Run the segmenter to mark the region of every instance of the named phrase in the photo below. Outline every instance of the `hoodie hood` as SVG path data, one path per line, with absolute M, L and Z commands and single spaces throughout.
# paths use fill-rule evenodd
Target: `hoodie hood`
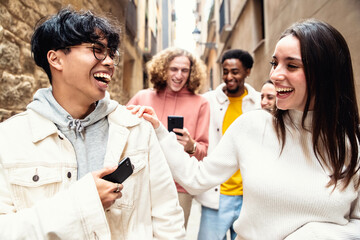
M 33 100 L 27 107 L 27 109 L 30 109 L 38 113 L 44 117 L 55 123 L 60 130 L 65 129 L 70 129 L 74 131 L 76 136 L 80 135 L 84 139 L 84 129 L 89 126 L 106 117 L 110 113 L 117 107 L 117 102 L 110 99 L 109 93 L 106 91 L 105 97 L 97 102 L 94 111 L 87 116 L 83 119 L 74 119 L 55 99 L 52 93 L 52 87 L 48 88 L 39 89 L 35 94 Z
M 65 136 L 71 143 L 74 149 L 76 156 L 78 168 L 77 175 L 78 179 L 88 173 L 102 168 L 107 145 L 109 129 L 109 125 L 107 117 L 111 112 L 115 110 L 118 105 L 116 101 L 110 100 L 109 92 L 106 92 L 105 97 L 97 102 L 94 111 L 83 119 L 75 119 L 63 108 L 58 103 L 53 96 L 51 87 L 45 89 L 40 89 L 35 93 L 33 101 L 27 107 L 53 122 L 56 126 Z

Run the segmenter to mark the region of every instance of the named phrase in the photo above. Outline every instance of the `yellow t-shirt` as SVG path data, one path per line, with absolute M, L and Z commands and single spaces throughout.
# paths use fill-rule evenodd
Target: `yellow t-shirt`
M 229 101 L 230 101 L 229 105 L 225 114 L 222 128 L 223 130 L 222 134 L 224 134 L 228 127 L 232 124 L 234 120 L 242 114 L 242 101 L 244 97 L 248 94 L 246 88 L 244 94 L 238 97 L 229 97 Z M 229 195 L 233 196 L 238 195 L 243 195 L 243 190 L 242 179 L 241 174 L 239 169 L 238 171 L 233 174 L 227 181 L 222 184 L 221 185 L 220 189 L 220 193 L 224 195 Z

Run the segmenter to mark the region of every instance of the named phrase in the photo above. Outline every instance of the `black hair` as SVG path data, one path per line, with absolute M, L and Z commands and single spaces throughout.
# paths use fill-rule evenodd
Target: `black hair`
M 52 81 L 50 67 L 47 58 L 48 51 L 62 49 L 71 46 L 78 45 L 84 43 L 93 43 L 97 42 L 101 39 L 107 39 L 108 43 L 107 47 L 114 51 L 118 48 L 120 41 L 120 29 L 115 22 L 107 18 L 94 15 L 91 11 L 78 11 L 72 10 L 69 6 L 60 10 L 57 14 L 40 19 L 38 23 L 36 24 L 34 33 L 31 40 L 31 50 L 36 64 L 44 69 L 48 77 L 51 85 Z
M 251 69 L 253 65 L 253 61 L 254 63 L 252 56 L 246 51 L 239 49 L 233 49 L 225 51 L 222 57 L 222 62 L 223 64 L 225 60 L 230 59 L 238 59 L 246 69 Z
M 320 164 L 329 168 L 332 173 L 329 184 L 336 186 L 339 180 L 344 180 L 343 188 L 348 186 L 353 177 L 359 170 L 359 152 L 358 145 L 360 137 L 359 124 L 359 117 L 355 89 L 351 57 L 349 49 L 343 36 L 332 26 L 324 22 L 313 19 L 309 19 L 292 25 L 282 34 L 281 38 L 291 35 L 297 38 L 300 43 L 300 48 L 307 88 L 307 97 L 302 119 L 302 128 L 309 110 L 310 103 L 312 98 L 314 99 L 314 108 L 312 124 L 312 139 L 314 152 L 317 157 Z M 288 114 L 287 110 L 276 109 L 274 124 L 279 138 L 282 142 L 282 147 L 284 147 L 285 139 L 285 129 L 284 116 Z M 359 179 L 356 179 L 355 186 L 359 187 Z
M 268 83 L 272 84 L 273 86 L 274 84 L 271 80 L 267 80 L 262 84 L 264 85 Z

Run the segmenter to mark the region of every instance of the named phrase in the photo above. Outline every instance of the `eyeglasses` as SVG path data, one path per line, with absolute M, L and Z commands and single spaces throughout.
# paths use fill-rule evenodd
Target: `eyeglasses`
M 93 51 L 94 56 L 97 60 L 102 61 L 108 56 L 113 60 L 114 66 L 117 66 L 120 62 L 120 54 L 118 50 L 116 50 L 114 51 L 109 48 L 107 48 L 101 44 L 97 43 L 82 43 L 84 44 L 74 46 L 70 46 L 63 48 L 65 49 L 82 47 L 83 46 L 87 48 L 91 48 Z

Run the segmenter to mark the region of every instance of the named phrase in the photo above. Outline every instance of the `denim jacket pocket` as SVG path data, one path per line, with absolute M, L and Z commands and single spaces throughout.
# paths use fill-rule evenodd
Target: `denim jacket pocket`
M 131 157 L 131 161 L 134 167 L 133 172 L 133 174 L 137 174 L 139 172 L 145 167 L 146 163 L 145 159 L 143 158 L 145 158 L 145 154 L 143 154 L 139 156 L 133 156 Z
M 134 214 L 134 210 L 139 202 L 138 198 L 141 196 L 141 192 L 148 188 L 146 183 L 149 182 L 148 175 L 146 171 L 147 161 L 148 156 L 147 152 L 139 152 L 135 152 L 137 153 L 125 152 L 122 157 L 126 156 L 129 157 L 131 162 L 134 166 L 132 175 L 126 179 L 123 183 L 123 190 L 121 191 L 122 195 L 121 198 L 117 199 L 115 202 L 106 213 L 109 223 L 111 231 L 119 235 L 126 234 L 122 236 L 126 240 L 128 229 L 133 223 L 134 219 L 133 214 Z
M 61 167 L 35 166 L 37 167 L 16 167 L 7 169 L 9 182 L 11 187 L 11 191 L 14 203 L 17 210 L 30 207 L 40 200 L 46 198 L 53 196 L 60 189 L 62 180 Z
M 124 155 L 129 157 L 131 162 L 133 166 L 133 172 L 131 176 L 126 179 L 123 183 L 122 197 L 116 201 L 115 206 L 115 207 L 124 208 L 133 208 L 134 202 L 138 198 L 139 192 L 141 188 L 143 175 L 143 171 L 146 166 L 147 160 L 147 155 L 145 152 L 143 153 L 130 154 Z

